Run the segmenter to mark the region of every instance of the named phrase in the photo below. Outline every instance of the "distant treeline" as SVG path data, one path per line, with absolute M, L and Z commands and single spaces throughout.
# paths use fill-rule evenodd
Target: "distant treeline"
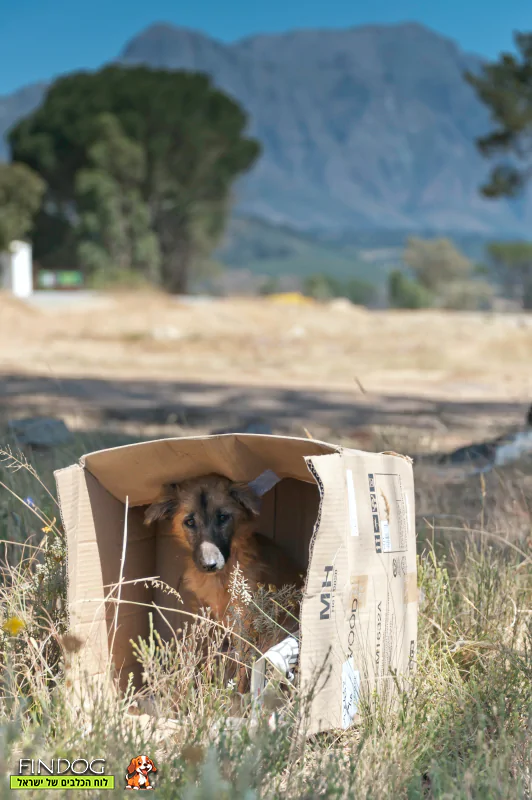
M 214 87 L 207 75 L 145 68 L 112 66 L 93 73 L 79 73 L 58 79 L 50 88 L 41 106 L 8 133 L 13 163 L 0 165 L 0 251 L 15 239 L 30 238 L 36 262 L 43 268 L 81 270 L 86 283 L 101 285 L 149 282 L 177 294 L 213 271 L 212 254 L 224 234 L 235 180 L 251 168 L 261 153 L 260 144 L 246 134 L 248 118 L 238 103 Z M 387 302 L 397 308 L 488 308 L 497 294 L 532 309 L 532 246 L 526 242 L 490 243 L 482 267 L 446 238 L 409 238 L 404 245 L 403 268 L 387 269 Z M 486 197 L 518 196 L 532 173 L 530 142 L 532 131 L 532 34 L 515 34 L 517 55 L 505 54 L 476 73 L 464 76 L 489 110 L 495 128 L 476 143 L 487 158 L 502 157 L 482 191 Z M 379 303 L 378 281 L 364 279 L 353 255 L 353 273 L 341 279 L 324 268 L 305 275 L 299 264 L 303 291 L 317 298 L 340 296 L 368 305 Z M 357 245 L 388 247 L 397 232 L 357 234 Z M 337 245 L 338 267 L 349 271 L 350 237 L 346 235 L 343 249 Z

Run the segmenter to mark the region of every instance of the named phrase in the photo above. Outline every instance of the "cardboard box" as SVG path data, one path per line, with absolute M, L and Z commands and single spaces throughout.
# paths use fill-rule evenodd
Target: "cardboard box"
M 168 439 L 98 451 L 82 457 L 79 463 L 55 473 L 68 550 L 68 604 L 71 632 L 84 642 L 79 657 L 84 673 L 95 680 L 114 663 L 124 685 L 131 671 L 140 685 L 139 669 L 129 641 L 148 634 L 149 613 L 154 604 L 181 609 L 176 599 L 141 580 L 155 575 L 176 589 L 179 582 L 179 546 L 165 522 L 149 528 L 143 524 L 144 508 L 156 499 L 163 484 L 215 472 L 239 481 L 251 481 L 271 469 L 281 480 L 264 495 L 257 530 L 273 539 L 292 556 L 307 576 L 300 623 L 300 679 L 304 688 L 314 685 L 317 671 L 323 670 L 310 709 L 310 733 L 348 726 L 356 718 L 362 698 L 376 690 L 383 696 L 414 668 L 417 636 L 417 592 L 413 471 L 410 459 L 394 454 L 371 454 L 308 439 L 248 434 L 227 434 L 215 436 Z M 127 503 L 127 534 L 120 605 L 105 600 L 120 579 Z M 178 611 L 164 615 L 176 629 L 182 624 Z M 169 631 L 163 618 L 154 613 L 161 635 Z

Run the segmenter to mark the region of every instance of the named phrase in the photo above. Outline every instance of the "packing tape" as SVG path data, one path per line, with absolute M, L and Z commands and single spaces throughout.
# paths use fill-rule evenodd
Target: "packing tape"
M 261 497 L 276 485 L 282 479 L 274 473 L 271 469 L 267 469 L 248 484 L 257 496 Z
M 418 601 L 419 597 L 419 593 L 417 583 L 417 572 L 406 573 L 404 585 L 404 599 L 406 604 Z

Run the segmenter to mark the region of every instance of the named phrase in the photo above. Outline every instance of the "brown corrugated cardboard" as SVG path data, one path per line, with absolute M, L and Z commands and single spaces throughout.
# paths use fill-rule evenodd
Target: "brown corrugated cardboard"
M 188 599 L 179 586 L 184 603 L 142 579 L 157 577 L 177 590 L 180 577 L 180 547 L 164 521 L 148 528 L 143 523 L 144 508 L 156 499 L 164 483 L 216 472 L 235 480 L 253 481 L 269 469 L 280 479 L 264 495 L 258 529 L 285 549 L 307 575 L 301 612 L 299 673 L 303 687 L 313 688 L 317 673 L 321 673 L 311 705 L 309 733 L 348 726 L 356 717 L 361 703 L 376 688 L 383 697 L 397 678 L 407 675 L 415 660 L 417 621 L 417 595 L 413 481 L 411 461 L 395 454 L 370 454 L 308 439 L 248 434 L 226 434 L 215 436 L 160 440 L 90 453 L 77 464 L 55 472 L 68 549 L 68 603 L 71 631 L 83 641 L 78 664 L 91 679 L 103 675 L 112 661 L 125 685 L 129 672 L 141 683 L 129 640 L 147 635 L 150 606 L 156 605 L 177 610 L 163 614 L 176 629 L 181 626 L 179 611 L 187 611 Z M 118 589 L 125 529 L 127 537 L 122 586 Z M 162 615 L 155 621 L 163 637 L 168 631 Z M 116 598 L 119 591 L 121 603 L 115 627 Z M 130 504 L 125 524 L 125 500 Z

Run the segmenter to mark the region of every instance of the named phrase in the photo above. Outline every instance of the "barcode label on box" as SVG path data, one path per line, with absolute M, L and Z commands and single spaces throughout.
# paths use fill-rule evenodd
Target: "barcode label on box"
M 376 553 L 405 552 L 408 547 L 408 508 L 405 494 L 402 488 L 401 479 L 398 474 L 386 473 L 368 473 L 370 503 Z
M 392 548 L 390 534 L 389 520 L 383 520 L 381 524 L 381 532 L 382 552 L 391 552 Z

